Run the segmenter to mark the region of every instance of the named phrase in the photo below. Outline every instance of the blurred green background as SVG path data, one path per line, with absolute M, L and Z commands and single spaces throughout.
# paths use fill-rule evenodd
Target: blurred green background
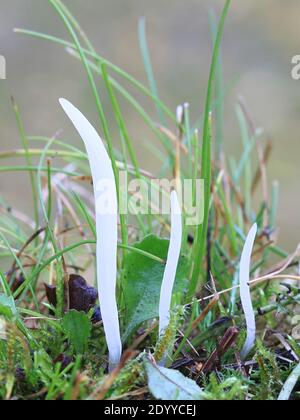
M 238 95 L 243 95 L 258 125 L 263 127 L 275 146 L 268 172 L 270 179 L 277 179 L 281 185 L 278 221 L 280 228 L 280 242 L 291 251 L 300 239 L 299 135 L 300 131 L 300 83 L 291 79 L 291 57 L 300 53 L 300 0 L 233 0 L 225 31 L 222 49 L 225 85 L 232 86 L 225 100 L 226 117 L 225 122 L 226 152 L 238 154 L 241 141 L 235 114 L 235 106 Z M 180 103 L 190 102 L 193 119 L 199 118 L 203 110 L 212 47 L 208 15 L 209 10 L 213 9 L 219 15 L 224 2 L 220 0 L 99 0 L 66 0 L 65 3 L 77 16 L 99 53 L 134 75 L 140 80 L 146 82 L 144 70 L 139 50 L 137 29 L 140 16 L 146 17 L 148 41 L 152 57 L 155 74 L 161 97 L 172 110 Z M 70 127 L 57 102 L 62 95 L 74 102 L 96 123 L 97 119 L 93 100 L 81 65 L 61 48 L 53 44 L 16 34 L 12 31 L 16 27 L 30 29 L 68 38 L 62 23 L 46 0 L 2 0 L 0 23 L 0 52 L 7 60 L 7 81 L 0 81 L 0 119 L 1 127 L 0 150 L 13 149 L 20 145 L 9 96 L 14 96 L 21 110 L 27 134 L 52 136 L 59 129 L 64 129 L 63 136 L 71 142 L 79 144 L 79 140 Z M 8 175 L 0 174 L 0 193 L 11 203 L 29 212 L 31 207 L 29 200 L 29 180 L 27 175 Z M 158 164 L 145 145 L 151 141 L 151 137 L 133 110 L 126 105 L 123 110 L 141 162 L 148 169 L 157 168 Z M 155 117 L 153 105 L 149 111 Z

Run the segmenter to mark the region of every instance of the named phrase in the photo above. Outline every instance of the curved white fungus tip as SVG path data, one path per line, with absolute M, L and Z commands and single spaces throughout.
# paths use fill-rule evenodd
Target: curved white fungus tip
M 119 322 L 116 298 L 117 260 L 118 230 L 118 210 L 116 184 L 111 161 L 104 146 L 100 137 L 95 129 L 80 111 L 65 99 L 60 99 L 60 103 L 65 112 L 70 119 L 84 142 L 87 152 L 93 179 L 96 214 L 97 246 L 97 277 L 100 306 L 103 323 L 109 353 L 110 371 L 120 362 L 122 350 Z
M 176 119 L 178 124 L 181 125 L 183 123 L 184 109 L 182 105 L 179 105 L 176 110 Z
M 160 337 L 163 335 L 170 322 L 170 312 L 173 288 L 175 280 L 180 255 L 182 240 L 182 219 L 181 210 L 177 194 L 174 190 L 171 194 L 171 233 L 168 254 L 164 275 L 161 288 L 159 308 L 159 333 Z
M 69 54 L 73 56 L 76 55 L 76 52 L 72 47 L 68 46 L 66 48 L 65 46 L 65 51 Z
M 255 136 L 258 137 L 264 134 L 264 128 L 262 127 L 257 127 L 255 130 Z
M 255 344 L 256 334 L 256 328 L 255 315 L 254 313 L 249 282 L 250 280 L 250 271 L 251 257 L 257 232 L 257 224 L 254 224 L 248 234 L 241 257 L 239 278 L 240 280 L 240 293 L 242 305 L 245 316 L 247 328 L 247 336 L 246 341 L 243 348 L 241 352 L 241 356 L 242 360 L 245 360 L 249 353 L 253 348 Z

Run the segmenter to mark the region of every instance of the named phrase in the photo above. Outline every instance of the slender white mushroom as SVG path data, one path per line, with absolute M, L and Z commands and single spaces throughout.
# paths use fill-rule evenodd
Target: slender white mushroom
M 250 284 L 249 286 L 250 276 L 250 272 L 251 256 L 254 245 L 255 239 L 257 232 L 257 224 L 254 224 L 248 234 L 241 257 L 239 279 L 240 277 L 240 293 L 242 305 L 245 316 L 247 328 L 247 336 L 246 341 L 243 348 L 241 352 L 241 356 L 242 360 L 245 360 L 249 353 L 253 348 L 255 343 L 256 335 L 256 327 L 255 316 L 251 297 Z
M 65 99 L 60 99 L 60 103 L 65 112 L 72 122 L 84 142 L 87 151 L 93 179 L 96 214 L 97 248 L 97 278 L 101 312 L 109 353 L 110 371 L 119 363 L 122 350 L 116 295 L 117 263 L 118 221 L 118 209 L 116 187 L 112 164 L 100 137 L 94 128 L 78 109 Z
M 183 124 L 184 116 L 184 107 L 183 105 L 179 105 L 176 109 L 176 118 L 178 125 L 182 125 Z
M 161 337 L 168 326 L 170 321 L 170 310 L 173 290 L 178 264 L 180 255 L 182 240 L 182 218 L 180 205 L 178 199 L 177 193 L 174 190 L 171 194 L 171 233 L 168 254 L 164 275 L 161 288 L 159 308 L 159 335 Z

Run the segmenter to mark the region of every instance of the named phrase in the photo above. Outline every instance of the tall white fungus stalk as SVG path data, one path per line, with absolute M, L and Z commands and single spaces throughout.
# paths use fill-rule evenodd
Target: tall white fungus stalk
M 180 205 L 178 199 L 177 193 L 174 190 L 171 194 L 171 233 L 168 254 L 164 275 L 161 288 L 159 308 L 159 333 L 161 337 L 168 326 L 170 321 L 170 312 L 173 289 L 180 255 L 182 239 L 182 218 Z
M 104 329 L 109 352 L 110 371 L 119 363 L 122 351 L 119 322 L 116 298 L 117 258 L 118 232 L 118 208 L 116 187 L 112 164 L 100 137 L 94 128 L 79 110 L 74 107 L 71 103 L 64 99 L 60 99 L 60 103 L 66 113 L 72 122 L 84 142 L 87 152 L 93 179 L 96 215 L 97 247 L 97 276 L 100 306 Z
M 251 296 L 251 292 L 249 283 L 250 279 L 250 271 L 251 257 L 257 232 L 257 224 L 252 226 L 252 227 L 247 237 L 242 254 L 240 264 L 240 293 L 242 305 L 245 316 L 247 328 L 247 336 L 246 341 L 242 350 L 241 355 L 242 360 L 245 360 L 248 355 L 253 348 L 255 344 L 256 334 L 256 328 L 255 315 L 252 302 Z

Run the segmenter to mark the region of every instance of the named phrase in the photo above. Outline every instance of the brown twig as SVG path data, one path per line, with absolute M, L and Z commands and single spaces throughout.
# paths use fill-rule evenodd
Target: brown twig
M 198 325 L 200 323 L 205 319 L 207 315 L 216 304 L 217 304 L 219 300 L 219 296 L 218 294 L 214 296 L 214 297 L 202 312 L 194 321 L 192 325 L 192 328 L 195 329 Z
M 25 250 L 40 234 L 44 232 L 46 228 L 44 227 L 43 227 L 39 229 L 30 237 L 19 251 L 17 254 L 18 259 L 20 259 L 22 255 Z M 9 282 L 13 273 L 15 272 L 17 263 L 14 261 L 12 266 L 7 275 L 8 282 Z
M 229 349 L 236 341 L 239 334 L 239 331 L 237 327 L 230 327 L 222 338 L 218 344 L 216 348 L 212 353 L 209 358 L 203 366 L 201 372 L 201 373 L 205 373 L 209 372 L 214 369 L 216 365 L 226 353 Z

